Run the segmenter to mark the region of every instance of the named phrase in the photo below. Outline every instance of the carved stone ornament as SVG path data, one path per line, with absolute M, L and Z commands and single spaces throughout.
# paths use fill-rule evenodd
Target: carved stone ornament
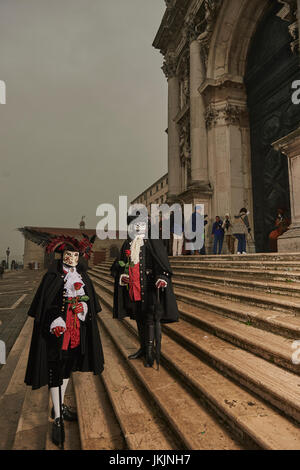
M 187 187 L 191 179 L 191 154 L 190 131 L 190 124 L 189 117 L 187 114 L 179 123 L 180 147 L 180 160 L 183 173 L 184 187 Z
M 222 0 L 204 0 L 198 13 L 189 15 L 186 20 L 184 30 L 184 34 L 190 42 L 196 40 L 200 42 L 204 64 L 207 66 L 208 57 L 209 53 L 209 48 L 210 42 L 213 32 L 215 23 L 220 9 L 222 4 Z
M 219 108 L 217 108 L 210 104 L 206 109 L 205 118 L 207 128 L 209 129 L 217 125 L 217 124 L 222 125 L 222 124 L 231 125 L 236 124 L 240 125 L 242 117 L 246 114 L 246 110 L 240 106 L 231 104 L 227 102 L 226 104 Z
M 175 76 L 176 76 L 177 64 L 177 60 L 174 55 L 168 54 L 165 57 L 162 69 L 164 73 L 167 78 L 171 78 Z
M 293 53 L 298 53 L 299 49 L 299 34 L 298 19 L 298 15 L 297 0 L 276 0 L 283 5 L 281 10 L 277 14 L 281 19 L 290 23 L 289 28 L 289 32 L 292 39 L 291 42 L 291 49 Z

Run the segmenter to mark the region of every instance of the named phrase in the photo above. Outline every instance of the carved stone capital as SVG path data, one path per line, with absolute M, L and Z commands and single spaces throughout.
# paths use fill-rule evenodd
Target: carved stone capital
M 174 55 L 168 54 L 165 57 L 162 69 L 165 75 L 168 79 L 173 77 L 176 76 L 177 66 L 177 59 Z
M 241 125 L 247 115 L 246 107 L 228 102 L 217 105 L 211 104 L 206 108 L 205 117 L 206 125 L 208 129 L 218 125 Z

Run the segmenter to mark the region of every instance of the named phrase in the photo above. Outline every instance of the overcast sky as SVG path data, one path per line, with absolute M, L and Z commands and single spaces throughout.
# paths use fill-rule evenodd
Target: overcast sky
M 167 83 L 161 70 L 163 56 L 151 46 L 165 10 L 165 2 L 161 0 L 0 0 L 0 79 L 5 81 L 7 88 L 7 104 L 0 106 L 0 183 L 1 193 L 0 202 L 1 218 L 0 261 L 4 258 L 7 246 L 11 247 L 11 258 L 23 259 L 23 236 L 14 230 L 21 226 L 77 227 L 82 215 L 86 215 L 88 228 L 94 228 L 97 222 L 96 207 L 103 202 L 117 204 L 119 194 L 132 199 L 167 171 L 167 137 L 164 131 L 167 126 Z

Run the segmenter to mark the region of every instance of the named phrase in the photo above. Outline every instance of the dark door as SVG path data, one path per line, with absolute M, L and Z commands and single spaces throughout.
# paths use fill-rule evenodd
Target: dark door
M 288 164 L 286 156 L 274 150 L 271 144 L 280 138 L 288 134 L 299 126 L 300 118 L 300 106 L 292 104 L 292 81 L 299 79 L 299 56 L 291 52 L 290 44 L 291 38 L 288 28 L 289 24 L 275 15 L 280 7 L 272 5 L 258 28 L 253 38 L 248 57 L 245 81 L 248 95 L 248 104 L 250 115 L 253 189 L 254 209 L 255 238 L 257 252 L 269 252 L 268 236 L 274 226 L 277 209 L 281 207 L 290 212 L 290 204 L 288 170 Z

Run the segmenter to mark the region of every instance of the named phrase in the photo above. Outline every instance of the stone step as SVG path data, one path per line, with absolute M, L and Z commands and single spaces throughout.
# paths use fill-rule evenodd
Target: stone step
M 222 302 L 217 302 L 213 294 L 200 295 L 191 293 L 184 290 L 175 288 L 174 291 L 178 301 L 187 304 L 187 308 L 193 307 L 203 308 L 221 316 L 221 318 L 226 317 L 261 329 L 265 331 L 280 335 L 288 339 L 298 340 L 300 336 L 300 318 L 291 313 L 277 312 L 273 310 L 245 304 L 239 302 L 223 299 Z M 99 275 L 99 273 L 91 273 L 92 280 L 109 294 L 113 295 L 114 284 L 113 283 L 113 278 L 109 276 Z
M 10 352 L 6 363 L 2 368 L 0 372 L 0 385 L 1 389 L 0 406 L 0 450 L 11 450 L 13 446 L 16 433 L 22 408 L 25 398 L 27 387 L 24 382 L 25 373 L 27 365 L 28 354 L 30 346 L 32 328 L 33 326 L 33 319 L 28 317 L 23 327 L 19 336 Z
M 182 256 L 170 257 L 171 260 L 177 261 L 188 260 L 188 259 L 210 261 L 210 260 L 239 261 L 265 261 L 288 262 L 286 261 L 299 262 L 300 264 L 300 255 L 298 251 L 294 253 L 251 253 L 244 255 L 239 255 L 235 254 L 233 255 L 229 254 L 223 255 L 187 255 Z
M 223 373 L 237 382 L 281 411 L 290 418 L 294 419 L 300 422 L 300 378 L 299 376 L 265 360 L 251 353 L 221 339 L 200 328 L 196 329 L 189 323 L 181 320 L 180 325 L 180 329 L 171 324 L 163 328 L 177 341 L 199 357 L 204 359 Z
M 208 294 L 215 296 L 215 301 L 231 300 L 243 304 L 252 305 L 295 315 L 300 315 L 300 299 L 293 297 L 291 301 L 291 296 L 267 293 L 263 292 L 260 293 L 256 291 L 247 289 L 236 288 L 225 286 L 224 287 L 212 285 L 201 282 L 186 282 L 175 279 L 171 282 L 173 282 L 174 287 L 186 291 L 191 294 L 196 293 L 199 295 Z
M 213 334 L 218 337 L 227 341 L 272 363 L 297 374 L 300 374 L 300 365 L 293 364 L 292 359 L 292 355 L 293 351 L 292 347 L 294 340 L 283 337 L 254 327 L 249 324 L 238 322 L 230 318 L 226 318 L 209 311 L 203 308 L 193 306 L 179 301 L 178 306 L 180 313 L 180 318 L 201 329 Z
M 219 373 L 170 337 L 164 334 L 163 340 L 162 359 L 176 375 L 177 379 L 183 382 L 190 388 L 190 392 L 203 402 L 234 431 L 236 435 L 250 446 L 254 444 L 263 449 L 298 449 L 300 442 L 300 434 L 299 427 L 280 414 L 264 401 L 258 398 Z M 112 301 L 108 294 L 97 288 L 97 292 L 104 303 L 112 308 Z M 131 330 L 137 334 L 135 322 L 125 319 L 123 323 Z M 177 324 L 167 326 L 166 330 L 170 327 L 181 331 Z
M 149 369 L 145 368 L 142 361 L 128 361 L 127 356 L 138 348 L 138 341 L 126 327 L 122 323 L 112 319 L 110 313 L 104 311 L 100 315 L 100 320 L 101 324 L 106 330 L 133 372 L 144 390 L 146 400 L 148 394 L 149 398 L 159 410 L 161 415 L 168 425 L 170 430 L 175 434 L 179 442 L 178 449 L 201 450 L 223 449 L 226 450 L 239 450 L 243 448 L 233 437 L 199 402 L 199 400 L 192 396 L 186 388 L 179 381 L 175 380 L 171 373 L 162 365 L 158 372 L 151 368 Z
M 12 450 L 45 450 L 47 431 L 48 427 L 49 395 L 48 386 L 33 391 L 31 388 L 27 387 L 25 398 L 19 420 Z
M 187 274 L 191 273 L 195 274 L 206 275 L 216 275 L 220 277 L 224 277 L 229 278 L 236 277 L 246 279 L 253 279 L 269 281 L 281 281 L 286 283 L 291 282 L 300 283 L 300 271 L 296 271 L 278 270 L 276 271 L 255 269 L 231 268 L 226 267 L 220 268 L 216 267 L 194 266 L 184 266 L 179 264 L 177 265 L 173 265 L 172 268 L 174 275 L 176 275 L 181 272 Z
M 175 289 L 174 291 L 178 300 L 197 307 L 205 308 L 213 312 L 256 327 L 285 337 L 289 339 L 299 339 L 300 333 L 300 319 L 294 315 L 282 312 L 276 312 L 273 310 L 240 303 L 239 302 L 222 299 L 222 303 L 211 294 L 203 296 L 196 293 L 194 294 L 181 289 Z
M 91 276 L 93 276 L 98 279 L 102 280 L 107 283 L 110 284 L 114 285 L 114 279 L 110 274 L 109 272 L 104 270 L 100 271 L 101 270 L 96 270 L 88 274 Z
M 174 274 L 173 281 L 181 281 L 189 284 L 190 282 L 195 283 L 199 282 L 219 286 L 239 287 L 247 290 L 265 292 L 269 294 L 275 294 L 288 296 L 292 296 L 296 298 L 300 297 L 300 282 L 283 282 L 267 280 L 261 281 L 252 277 L 246 278 L 228 277 L 206 274 L 202 274 L 191 272 L 187 273 L 178 270 Z
M 225 376 L 218 373 L 215 368 L 198 359 L 195 363 L 195 357 L 192 353 L 168 336 L 164 336 L 162 356 L 169 368 L 175 372 L 179 379 L 183 380 L 200 399 L 204 399 L 208 407 L 234 429 L 244 442 L 249 444 L 254 443 L 265 450 L 297 449 L 299 445 L 300 434 L 299 425 L 283 416 L 267 403 L 238 385 Z M 133 330 L 133 327 L 137 336 L 137 329 L 133 322 L 126 319 L 125 321 Z M 278 436 L 274 436 L 274 430 L 278 429 Z M 175 361 L 174 358 L 181 358 Z
M 115 416 L 102 381 L 100 378 L 92 373 L 83 373 L 77 372 L 72 374 L 76 399 L 81 445 L 81 450 L 124 450 L 126 447 L 121 430 Z
M 213 268 L 234 269 L 241 269 L 245 270 L 252 269 L 258 269 L 262 271 L 274 270 L 275 271 L 300 272 L 300 264 L 297 260 L 297 262 L 288 261 L 283 263 L 279 262 L 273 262 L 260 260 L 251 261 L 245 260 L 241 257 L 241 261 L 222 260 L 218 259 L 212 260 L 205 260 L 201 259 L 195 260 L 193 256 L 192 259 L 183 259 L 180 261 L 175 261 L 174 259 L 170 259 L 171 265 L 172 268 L 179 267 L 189 267 L 193 268 L 200 267 L 204 268 L 209 267 Z
M 174 450 L 178 448 L 176 440 L 155 408 L 151 407 L 150 403 L 147 401 L 140 387 L 132 375 L 126 363 L 120 354 L 105 330 L 101 327 L 101 337 L 103 346 L 105 353 L 105 370 L 101 376 L 108 396 L 110 400 L 124 437 L 128 449 L 133 450 Z M 124 340 L 126 344 L 126 338 Z
M 258 308 L 252 313 L 255 315 L 263 316 L 265 320 L 265 329 L 255 328 L 253 321 L 249 315 L 248 308 L 245 314 L 245 318 L 238 318 L 238 320 L 218 315 L 202 307 L 179 301 L 178 304 L 181 315 L 184 319 L 225 339 L 268 360 L 292 371 L 298 373 L 300 368 L 291 362 L 292 348 L 292 342 L 300 336 L 300 318 L 284 314 L 281 320 L 286 322 L 281 325 L 284 330 L 284 337 L 280 336 L 282 330 L 278 329 L 277 321 L 273 326 L 271 321 L 277 319 L 273 312 L 270 318 L 270 312 L 266 313 L 265 309 Z M 113 294 L 113 279 L 105 273 L 101 273 L 97 272 L 93 273 L 95 277 L 94 281 L 99 282 L 108 293 Z M 295 329 L 290 329 L 290 323 L 291 319 L 299 326 Z M 214 305 L 215 299 L 211 296 L 210 299 Z M 236 307 L 236 303 L 228 302 L 234 307 Z M 275 334 L 265 330 L 275 331 Z
M 195 329 L 191 323 L 181 320 L 179 329 L 177 324 L 165 326 L 166 331 L 176 337 L 177 341 L 190 350 L 219 368 L 222 372 L 241 383 L 272 404 L 290 416 L 296 419 L 300 422 L 300 379 L 298 375 L 287 371 L 262 359 L 223 340 L 210 334 L 198 327 Z M 224 360 L 224 351 L 226 356 L 229 360 Z M 293 351 L 291 348 L 290 361 Z

